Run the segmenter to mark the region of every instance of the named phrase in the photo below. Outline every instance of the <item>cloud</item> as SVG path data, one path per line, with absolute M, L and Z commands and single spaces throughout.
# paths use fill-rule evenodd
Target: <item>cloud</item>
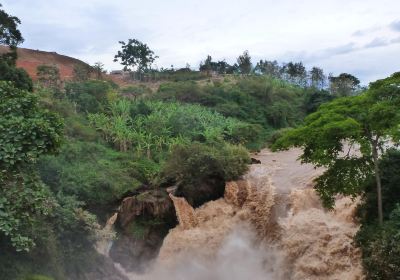
M 392 39 L 390 42 L 393 44 L 400 43 L 400 37 L 399 37 Z
M 373 26 L 368 28 L 356 30 L 356 31 L 352 33 L 352 36 L 355 37 L 361 37 L 369 35 L 372 33 L 382 30 L 382 26 Z
M 400 20 L 396 20 L 398 21 L 394 21 L 388 26 L 393 30 L 399 32 L 400 32 Z
M 383 38 L 374 38 L 374 39 L 365 45 L 364 48 L 372 48 L 386 46 L 390 43 L 385 39 Z

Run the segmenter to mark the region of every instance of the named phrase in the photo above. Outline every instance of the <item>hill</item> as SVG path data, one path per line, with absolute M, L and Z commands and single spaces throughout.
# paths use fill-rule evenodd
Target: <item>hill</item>
M 78 64 L 87 65 L 86 63 L 80 60 L 67 56 L 59 54 L 55 52 L 49 52 L 37 50 L 22 48 L 18 48 L 18 55 L 17 66 L 26 70 L 33 80 L 37 80 L 36 73 L 37 66 L 45 64 L 46 65 L 53 65 L 57 66 L 60 72 L 60 76 L 62 80 L 67 80 L 72 78 L 74 66 Z M 0 46 L 0 54 L 8 51 L 8 47 Z

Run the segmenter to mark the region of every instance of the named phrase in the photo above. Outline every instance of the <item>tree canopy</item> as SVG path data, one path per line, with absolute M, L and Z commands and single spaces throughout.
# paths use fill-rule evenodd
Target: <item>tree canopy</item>
M 22 43 L 24 40 L 21 33 L 18 28 L 18 25 L 22 22 L 16 17 L 8 14 L 4 10 L 0 9 L 0 41 L 0 45 L 6 45 L 10 47 L 11 53 L 2 54 L 1 58 L 9 60 L 15 63 L 16 57 L 16 46 Z M 3 6 L 0 3 L 0 8 Z
M 367 178 L 374 173 L 376 177 L 380 222 L 382 218 L 382 209 L 380 197 L 380 173 L 378 163 L 378 157 L 387 147 L 399 141 L 400 110 L 398 110 L 400 103 L 400 73 L 395 73 L 389 78 L 372 83 L 370 89 L 363 94 L 356 96 L 339 98 L 329 103 L 323 104 L 318 111 L 310 115 L 306 118 L 303 126 L 289 131 L 275 143 L 274 148 L 284 149 L 293 146 L 303 148 L 303 153 L 300 157 L 303 163 L 311 163 L 317 166 L 323 166 L 328 169 L 316 180 L 316 188 L 326 206 L 332 206 L 335 194 L 356 195 L 362 191 L 361 187 Z M 352 153 L 352 148 L 360 151 Z
M 62 123 L 55 114 L 46 111 L 38 107 L 37 96 L 27 91 L 16 88 L 9 82 L 0 81 L 0 95 L 2 99 L 0 110 L 2 114 L 0 120 L 0 236 L 4 235 L 9 237 L 13 246 L 18 250 L 29 250 L 33 245 L 32 229 L 37 220 L 36 217 L 49 214 L 52 204 L 51 199 L 47 190 L 37 177 L 32 167 L 40 155 L 55 152 L 60 145 L 62 132 Z
M 123 46 L 121 46 L 122 50 L 115 55 L 114 60 L 116 63 L 119 59 L 125 70 L 132 70 L 132 68 L 136 67 L 138 72 L 142 73 L 150 69 L 152 64 L 158 56 L 155 56 L 153 51 L 149 48 L 147 44 L 143 43 L 136 39 L 129 39 L 128 44 L 122 41 L 118 42 Z
M 244 74 L 248 74 L 251 72 L 252 68 L 251 58 L 248 51 L 246 51 L 248 50 L 244 51 L 242 55 L 240 55 L 237 59 L 237 63 L 241 73 Z

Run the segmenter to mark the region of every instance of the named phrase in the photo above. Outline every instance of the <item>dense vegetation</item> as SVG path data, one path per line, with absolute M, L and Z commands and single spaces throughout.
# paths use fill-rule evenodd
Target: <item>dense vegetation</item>
M 377 220 L 376 197 L 376 193 L 374 181 L 366 183 L 364 196 L 364 202 L 360 207 L 358 215 L 362 224 L 361 228 L 357 235 L 356 240 L 358 244 L 362 249 L 364 266 L 367 275 L 367 279 L 375 280 L 380 279 L 398 279 L 400 272 L 400 183 L 400 175 L 399 171 L 400 167 L 400 152 L 394 149 L 388 151 L 386 155 L 380 160 L 382 183 L 383 220 L 383 225 L 379 226 Z
M 362 225 L 356 241 L 362 249 L 368 279 L 396 279 L 400 273 L 400 216 L 399 183 L 400 153 L 386 146 L 399 142 L 399 73 L 371 84 L 365 92 L 360 92 L 359 79 L 347 73 L 327 77 L 321 68 L 314 67 L 308 72 L 301 62 L 279 64 L 275 61 L 260 60 L 254 67 L 247 51 L 240 55 L 234 65 L 221 61 L 214 62 L 209 55 L 201 64 L 198 72 L 189 68 L 152 70 L 151 65 L 157 58 L 147 45 L 137 40 L 122 42 L 122 50 L 116 56 L 130 72 L 129 76 L 141 80 L 164 81 L 154 92 L 143 84 L 122 87 L 105 80 L 101 62 L 92 67 L 76 65 L 72 81 L 61 81 L 58 67 L 43 64 L 37 70 L 38 81 L 34 84 L 25 71 L 16 67 L 16 46 L 24 40 L 18 29 L 19 20 L 0 9 L 0 43 L 10 47 L 10 52 L 1 56 L 0 67 L 0 270 L 4 279 L 86 279 L 96 266 L 106 266 L 107 262 L 94 248 L 103 233 L 100 226 L 127 196 L 138 195 L 138 200 L 147 198 L 154 193 L 164 193 L 154 200 L 167 198 L 166 187 L 175 187 L 175 195 L 184 196 L 194 207 L 223 195 L 225 182 L 236 179 L 246 172 L 250 160 L 248 152 L 261 149 L 270 138 L 277 148 L 304 147 L 303 161 L 327 167 L 327 171 L 318 179 L 316 187 L 326 205 L 331 207 L 335 194 L 362 195 L 364 199 L 358 214 Z M 157 224 L 161 232 L 168 232 L 167 222 L 149 216 L 139 218 L 129 228 L 132 234 L 141 238 L 151 225 Z M 360 157 L 349 153 L 342 155 L 345 143 L 361 147 Z

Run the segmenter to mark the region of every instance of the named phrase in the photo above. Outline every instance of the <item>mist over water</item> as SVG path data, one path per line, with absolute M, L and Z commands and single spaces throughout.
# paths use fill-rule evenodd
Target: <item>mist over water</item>
M 207 260 L 195 255 L 183 257 L 173 267 L 160 265 L 156 266 L 149 274 L 140 276 L 136 275 L 130 275 L 130 279 L 144 279 L 148 280 L 163 279 L 169 280 L 184 279 L 202 280 L 207 279 L 235 280 L 252 279 L 256 280 L 267 279 L 279 279 L 279 271 L 273 271 L 280 266 L 276 263 L 279 259 L 278 252 L 272 248 L 270 252 L 266 252 L 264 248 L 258 247 L 252 241 L 256 240 L 251 232 L 243 228 L 236 230 L 226 238 L 221 247 L 214 258 Z

